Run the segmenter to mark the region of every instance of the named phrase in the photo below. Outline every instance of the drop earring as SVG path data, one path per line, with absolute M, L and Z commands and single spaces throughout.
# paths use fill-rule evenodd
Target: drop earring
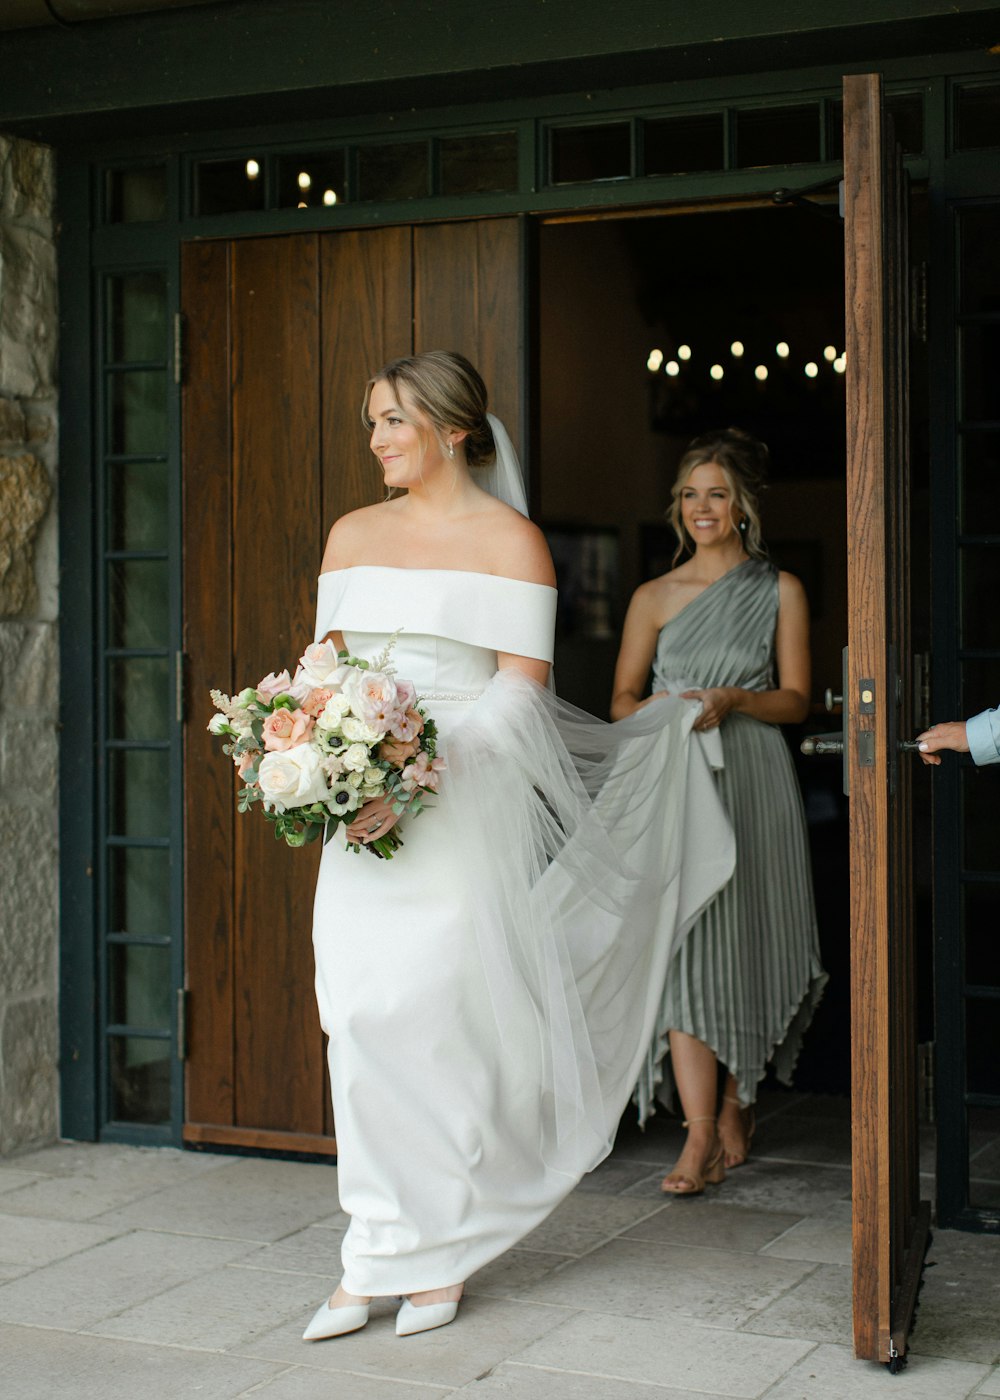
M 454 445 L 451 441 L 447 445 L 448 454 L 451 459 L 454 459 L 455 455 L 455 450 Z

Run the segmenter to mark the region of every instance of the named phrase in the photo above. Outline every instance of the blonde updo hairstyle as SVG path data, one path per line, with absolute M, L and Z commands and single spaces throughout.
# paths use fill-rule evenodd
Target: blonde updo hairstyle
M 470 467 L 485 466 L 495 459 L 495 446 L 492 431 L 486 416 L 488 399 L 485 383 L 475 367 L 462 355 L 453 351 L 429 351 L 391 361 L 374 375 L 367 384 L 362 409 L 363 423 L 370 430 L 373 426 L 369 411 L 371 392 L 378 382 L 387 382 L 404 414 L 407 401 L 428 418 L 442 447 L 447 432 L 463 429 L 467 435 L 464 440 L 465 458 Z
M 746 553 L 752 558 L 765 559 L 769 556 L 763 540 L 758 497 L 766 487 L 769 452 L 766 445 L 741 429 L 731 428 L 711 431 L 693 440 L 681 460 L 672 490 L 672 501 L 667 517 L 679 541 L 672 562 L 674 566 L 685 553 L 694 553 L 695 543 L 682 522 L 681 495 L 693 471 L 701 465 L 714 464 L 721 469 L 731 493 L 731 513 L 734 526 L 740 533 Z

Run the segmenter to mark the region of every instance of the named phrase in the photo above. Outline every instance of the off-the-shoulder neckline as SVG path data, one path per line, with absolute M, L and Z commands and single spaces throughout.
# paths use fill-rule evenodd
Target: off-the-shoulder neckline
M 382 571 L 394 573 L 421 574 L 442 574 L 495 580 L 501 582 L 515 582 L 524 586 L 541 588 L 553 593 L 558 591 L 551 585 L 478 571 L 454 569 L 409 568 L 401 566 L 381 565 L 357 565 L 322 572 L 317 576 L 321 579 L 341 574 L 347 574 L 364 570 L 369 571 Z

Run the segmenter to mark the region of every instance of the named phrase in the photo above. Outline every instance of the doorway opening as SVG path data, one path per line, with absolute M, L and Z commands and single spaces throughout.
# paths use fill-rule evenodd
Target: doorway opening
M 821 208 L 720 206 L 549 222 L 539 230 L 539 445 L 534 502 L 556 558 L 561 600 L 555 666 L 560 693 L 586 710 L 606 716 L 623 615 L 635 587 L 669 568 L 676 542 L 664 519 L 678 461 L 692 438 L 713 428 L 740 426 L 769 445 L 771 457 L 770 483 L 763 501 L 764 536 L 774 562 L 801 578 L 810 601 L 814 707 L 806 725 L 786 730 L 800 779 L 809 830 L 823 961 L 831 979 L 803 1046 L 794 1081 L 799 1090 L 847 1096 L 850 1090 L 849 896 L 846 799 L 838 760 L 802 760 L 798 746 L 804 734 L 839 728 L 839 715 L 827 713 L 823 692 L 840 695 L 842 650 L 847 635 L 843 226 L 835 204 Z M 914 597 L 926 597 L 926 553 L 915 549 L 915 561 L 925 577 L 914 581 Z

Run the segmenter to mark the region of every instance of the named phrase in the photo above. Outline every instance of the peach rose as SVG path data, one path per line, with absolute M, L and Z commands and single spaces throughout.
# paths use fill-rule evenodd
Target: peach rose
M 300 710 L 290 710 L 286 708 L 280 708 L 269 715 L 263 726 L 263 741 L 265 749 L 271 752 L 283 752 L 302 744 L 308 739 L 314 724 L 314 719 Z
M 245 752 L 237 761 L 237 769 L 238 775 L 241 779 L 245 779 L 247 774 L 252 767 L 257 756 L 257 752 Z
M 378 756 L 397 768 L 402 768 L 403 764 L 417 752 L 418 746 L 418 739 L 414 738 L 406 742 L 394 739 L 386 739 L 380 744 Z
M 322 687 L 312 688 L 306 699 L 301 706 L 302 711 L 306 714 L 315 718 L 321 714 L 325 707 L 327 702 L 334 693 L 333 689 Z

